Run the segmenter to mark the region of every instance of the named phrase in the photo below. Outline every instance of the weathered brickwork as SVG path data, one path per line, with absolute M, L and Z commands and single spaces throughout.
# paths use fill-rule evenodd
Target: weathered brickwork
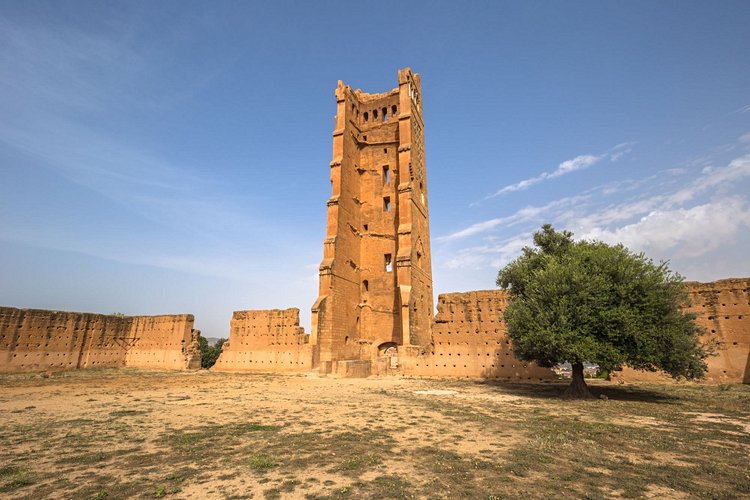
M 403 373 L 411 375 L 494 378 L 535 381 L 555 378 L 555 374 L 550 370 L 519 360 L 513 355 L 502 313 L 507 303 L 507 293 L 501 289 L 460 293 L 441 294 L 438 299 L 438 312 L 432 326 L 432 345 L 430 350 L 412 355 L 407 351 L 399 358 Z
M 175 369 L 200 368 L 200 357 L 195 355 L 194 346 L 193 315 L 123 317 L 97 314 L 0 307 L 0 372 L 18 372 L 86 368 L 120 367 L 127 366 L 146 368 Z
M 229 342 L 224 344 L 221 355 L 213 369 L 217 371 L 309 371 L 312 367 L 312 348 L 304 331 L 299 325 L 299 309 L 291 308 L 284 310 L 257 310 L 235 311 L 231 320 Z
M 430 327 L 433 311 L 431 262 L 420 77 L 407 68 L 398 72 L 398 87 L 387 93 L 368 94 L 339 83 L 335 93 L 337 103 L 330 174 L 332 194 L 327 203 L 327 224 L 323 260 L 320 266 L 319 296 L 312 309 L 312 343 L 315 347 L 315 360 L 323 372 L 331 372 L 337 361 L 373 360 L 390 345 L 422 346 L 430 343 Z
M 705 329 L 704 340 L 717 342 L 717 356 L 711 357 L 707 360 L 709 368 L 706 377 L 707 382 L 720 383 L 750 383 L 750 279 L 726 279 L 708 283 L 687 282 L 690 291 L 691 303 L 689 310 L 697 314 L 696 323 Z M 616 376 L 629 381 L 662 381 L 667 378 L 660 373 L 643 372 L 625 369 Z

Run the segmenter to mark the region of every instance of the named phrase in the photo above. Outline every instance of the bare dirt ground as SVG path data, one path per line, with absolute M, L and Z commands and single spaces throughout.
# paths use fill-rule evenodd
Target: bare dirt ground
M 609 398 L 593 401 L 560 400 L 562 385 L 503 383 L 468 380 L 383 378 L 346 380 L 304 375 L 190 373 L 126 370 L 87 370 L 44 375 L 0 376 L 0 496 L 11 498 L 342 498 L 600 498 L 623 497 L 670 498 L 750 498 L 750 386 L 650 385 L 599 385 L 594 391 Z

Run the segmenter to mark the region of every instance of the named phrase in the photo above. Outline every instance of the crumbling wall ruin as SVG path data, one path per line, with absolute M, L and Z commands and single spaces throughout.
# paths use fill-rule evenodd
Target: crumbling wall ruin
M 555 374 L 550 370 L 528 362 L 520 361 L 513 355 L 502 313 L 507 303 L 508 295 L 504 290 L 487 290 L 442 294 L 438 297 L 438 311 L 432 326 L 432 346 L 423 352 L 408 349 L 399 359 L 403 373 L 409 375 L 496 378 L 502 379 L 539 381 L 555 378 Z
M 200 368 L 200 354 L 196 357 L 193 343 L 197 343 L 193 329 L 194 317 L 188 314 L 178 315 L 126 317 L 112 315 L 0 307 L 0 372 L 20 372 L 90 368 L 132 367 L 182 370 Z
M 716 355 L 707 359 L 708 369 L 705 381 L 713 383 L 750 383 L 750 278 L 730 278 L 707 283 L 691 282 L 686 283 L 689 291 L 691 303 L 688 310 L 697 314 L 696 323 L 705 329 L 703 340 L 716 345 Z M 616 377 L 627 381 L 662 382 L 669 378 L 658 372 L 643 372 L 626 368 L 622 371 L 617 373 Z
M 255 310 L 235 311 L 231 320 L 229 341 L 224 344 L 222 351 L 213 369 L 217 371 L 308 371 L 312 369 L 313 352 L 303 328 L 299 326 L 299 309 L 291 308 L 284 310 Z

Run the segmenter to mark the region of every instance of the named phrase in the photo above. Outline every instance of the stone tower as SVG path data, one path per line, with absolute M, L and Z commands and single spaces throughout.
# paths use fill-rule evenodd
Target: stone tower
M 330 174 L 332 194 L 327 203 L 327 224 L 323 260 L 319 269 L 319 295 L 312 309 L 312 342 L 315 346 L 315 361 L 323 369 L 330 369 L 330 363 L 345 360 L 373 360 L 387 350 L 390 354 L 401 346 L 423 346 L 431 343 L 430 329 L 433 316 L 433 296 L 420 76 L 407 68 L 398 72 L 398 87 L 386 93 L 370 94 L 352 89 L 339 81 L 335 94 L 337 103 Z

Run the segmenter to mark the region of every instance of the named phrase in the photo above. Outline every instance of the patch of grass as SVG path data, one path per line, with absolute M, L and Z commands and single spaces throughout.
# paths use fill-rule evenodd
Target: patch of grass
M 0 470 L 0 492 L 5 493 L 11 492 L 20 488 L 34 484 L 34 476 L 29 469 L 18 466 L 3 466 Z
M 104 462 L 110 458 L 109 454 L 99 451 L 100 452 L 87 453 L 68 456 L 63 457 L 58 460 L 58 463 L 63 464 L 74 464 L 89 465 Z
M 259 471 L 265 471 L 274 467 L 278 464 L 271 458 L 267 456 L 261 455 L 256 455 L 254 456 L 250 456 L 247 460 L 248 465 L 253 469 Z
M 281 498 L 281 492 L 276 488 L 273 488 L 266 490 L 263 492 L 264 496 L 264 498 L 271 500 L 273 499 L 277 499 Z
M 290 480 L 287 480 L 282 483 L 279 488 L 281 491 L 286 492 L 291 492 L 295 490 L 301 483 L 302 485 L 301 481 L 294 479 Z
M 150 413 L 149 411 L 143 410 L 117 410 L 109 413 L 110 417 L 118 417 L 129 416 L 142 415 Z
M 341 471 L 352 471 L 361 469 L 370 466 L 379 464 L 383 461 L 379 457 L 374 454 L 370 453 L 368 454 L 353 454 L 346 457 L 345 460 L 335 469 Z

